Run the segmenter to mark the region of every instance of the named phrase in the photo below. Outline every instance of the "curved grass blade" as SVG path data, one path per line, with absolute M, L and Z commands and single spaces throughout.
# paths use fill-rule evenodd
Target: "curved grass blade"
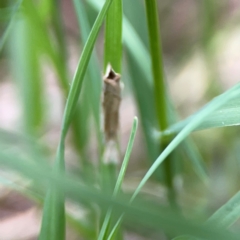
M 223 105 L 222 107 L 215 111 L 210 114 L 194 131 L 202 130 L 212 128 L 235 126 L 240 125 L 240 101 L 236 96 L 236 98 L 229 102 Z M 175 124 L 171 126 L 160 134 L 162 136 L 172 135 L 177 133 L 181 131 L 199 112 L 198 110 L 198 112 L 194 114 L 186 119 Z
M 189 159 L 191 162 L 194 170 L 201 180 L 206 184 L 209 178 L 207 171 L 202 158 L 197 148 L 192 140 L 186 139 L 182 142 L 182 146 L 184 151 L 189 158 Z
M 228 202 L 223 205 L 207 220 L 206 224 L 212 224 L 214 227 L 219 228 L 227 228 L 236 222 L 240 217 L 240 192 L 239 192 L 233 196 Z
M 87 95 L 89 99 L 87 100 L 91 105 L 95 122 L 97 135 L 99 144 L 99 152 L 101 152 L 102 144 L 102 140 L 100 126 L 100 107 L 99 100 L 101 96 L 102 86 L 102 81 L 100 81 L 101 77 L 100 73 L 100 69 L 99 65 L 97 61 L 97 56 L 95 51 L 93 49 L 92 57 L 91 57 L 89 62 L 89 66 L 87 70 L 87 76 L 89 76 L 89 82 L 85 83 L 87 88 L 91 89 L 91 91 L 87 93 Z M 84 43 L 86 42 L 91 29 L 90 30 L 90 26 L 86 12 L 85 6 L 83 2 L 78 0 L 73 0 L 75 10 L 78 21 L 78 23 L 81 33 L 82 42 Z M 80 125 L 84 127 L 86 125 Z
M 70 90 L 65 109 L 64 114 L 62 128 L 62 138 L 65 138 L 66 135 L 71 121 L 73 112 L 76 106 L 77 102 L 81 89 L 82 84 L 89 60 L 90 60 L 91 54 L 101 26 L 107 12 L 113 0 L 106 0 L 106 1 L 99 14 L 90 33 L 89 37 L 85 46 L 84 47 L 83 51 L 76 70 Z
M 113 195 L 113 197 L 117 197 L 117 195 L 121 189 L 122 184 L 125 174 L 129 161 L 131 152 L 132 152 L 133 145 L 137 130 L 138 122 L 138 121 L 137 117 L 135 117 L 133 122 L 132 129 L 131 131 L 129 140 L 124 158 L 119 174 L 117 180 L 114 190 Z M 112 208 L 110 208 L 107 213 L 106 215 L 99 234 L 98 239 L 99 240 L 103 240 L 110 222 L 110 220 L 112 212 Z M 117 229 L 117 227 L 114 227 L 110 235 L 112 235 Z
M 225 104 L 235 98 L 239 97 L 240 93 L 240 84 L 237 84 L 237 85 L 214 99 L 191 120 L 182 130 L 171 142 L 156 160 L 154 163 L 145 175 L 136 189 L 131 199 L 132 202 L 144 185 L 154 172 L 165 159 L 188 135 L 202 123 L 205 118 Z
M 240 192 L 239 192 L 233 196 L 228 202 L 223 205 L 206 221 L 206 225 L 216 229 L 226 229 L 235 223 L 240 217 Z M 187 236 L 183 235 L 185 236 L 180 236 L 173 239 L 174 240 L 195 240 L 200 239 L 193 236 Z

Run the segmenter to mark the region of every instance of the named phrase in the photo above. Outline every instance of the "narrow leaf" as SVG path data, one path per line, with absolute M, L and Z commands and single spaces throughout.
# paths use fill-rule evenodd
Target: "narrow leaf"
M 145 175 L 138 186 L 133 195 L 131 200 L 133 201 L 144 185 L 154 172 L 165 159 L 188 135 L 202 123 L 205 118 L 225 104 L 235 98 L 239 97 L 240 93 L 240 84 L 237 84 L 237 85 L 221 95 L 214 99 L 191 120 L 173 140 L 161 154 L 156 160 L 154 163 Z
M 133 145 L 136 134 L 138 124 L 138 120 L 136 116 L 134 119 L 134 120 L 130 136 L 126 151 L 124 159 L 121 167 L 113 193 L 113 197 L 116 197 L 119 192 L 121 188 L 122 184 L 125 174 L 129 161 L 131 152 L 132 152 Z M 99 234 L 98 239 L 99 240 L 103 240 L 106 233 L 107 228 L 109 224 L 112 212 L 112 209 L 110 208 L 107 213 L 106 215 Z M 117 226 L 115 224 L 115 226 L 112 230 L 110 235 L 114 234 L 115 230 L 117 230 Z M 121 222 L 119 221 L 118 221 L 117 225 Z
M 113 3 L 110 8 L 106 18 L 105 31 L 105 36 L 104 57 L 104 73 L 106 70 L 106 66 L 110 63 L 112 67 L 116 72 L 121 73 L 122 51 L 122 0 L 114 0 Z
M 212 128 L 224 127 L 231 126 L 235 126 L 240 125 L 240 100 L 236 97 L 229 102 L 223 105 L 222 107 L 215 111 L 210 114 L 194 131 Z M 160 134 L 164 136 L 175 134 L 179 132 L 202 110 L 201 110 L 196 113 L 182 121 L 175 124 L 171 126 Z

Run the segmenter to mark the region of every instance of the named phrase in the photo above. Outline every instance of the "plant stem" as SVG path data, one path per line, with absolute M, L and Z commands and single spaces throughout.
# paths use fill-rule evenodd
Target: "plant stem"
M 162 130 L 166 129 L 168 126 L 167 110 L 166 97 L 164 78 L 164 73 L 162 52 L 158 18 L 157 5 L 156 0 L 145 0 L 147 18 L 148 26 L 148 31 L 150 46 L 151 58 L 152 68 L 152 72 L 154 80 L 155 105 L 156 109 L 158 124 L 159 128 Z M 173 176 L 172 162 L 171 157 L 167 159 L 164 165 L 165 169 L 165 177 L 169 192 L 168 193 L 169 202 L 173 202 L 174 197 Z M 160 143 L 160 149 L 163 150 L 168 144 L 168 142 Z

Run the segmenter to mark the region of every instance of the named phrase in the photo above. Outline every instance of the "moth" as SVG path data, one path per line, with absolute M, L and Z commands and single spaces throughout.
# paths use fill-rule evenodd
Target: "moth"
M 105 153 L 105 157 L 104 157 L 106 162 L 118 161 L 119 156 L 118 143 L 119 116 L 119 109 L 121 101 L 121 85 L 120 78 L 121 78 L 120 74 L 116 73 L 113 69 L 110 64 L 108 64 L 105 75 L 103 77 L 104 84 L 103 93 L 103 99 L 102 106 L 103 104 L 104 126 L 104 131 L 106 148 Z

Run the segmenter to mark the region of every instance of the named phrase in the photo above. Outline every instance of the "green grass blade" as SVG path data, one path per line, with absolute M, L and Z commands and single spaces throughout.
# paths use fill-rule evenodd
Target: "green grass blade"
M 39 236 L 39 240 L 44 240 L 48 239 L 55 240 L 59 239 L 60 240 L 64 240 L 65 238 L 65 212 L 59 209 L 62 209 L 64 205 L 64 196 L 61 196 L 61 192 L 56 190 L 50 187 L 44 201 L 43 217 L 40 234 Z
M 189 158 L 189 159 L 192 163 L 193 168 L 201 180 L 206 183 L 208 181 L 209 177 L 207 173 L 207 171 L 202 158 L 200 154 L 193 141 L 188 139 L 185 139 L 185 141 L 183 141 L 182 146 L 184 151 Z
M 168 126 L 166 102 L 165 93 L 164 72 L 161 46 L 161 42 L 159 30 L 159 25 L 157 7 L 156 0 L 145 0 L 146 10 L 147 13 L 148 31 L 150 46 L 151 60 L 153 77 L 154 81 L 155 103 L 156 110 L 158 122 L 160 129 L 166 129 Z
M 207 220 L 206 224 L 213 224 L 214 227 L 219 228 L 227 228 L 236 222 L 240 217 L 240 192 L 239 192 L 233 196 L 227 203 L 223 205 Z
M 206 222 L 206 225 L 216 229 L 225 229 L 229 227 L 235 223 L 240 217 L 240 192 L 238 192 L 226 203 L 219 208 Z M 174 240 L 196 240 L 198 239 L 192 236 L 187 236 L 183 235 L 185 236 L 180 236 L 173 239 Z
M 13 30 L 11 46 L 10 50 L 13 61 L 13 73 L 14 77 L 17 81 L 18 86 L 22 97 L 23 108 L 23 112 L 24 128 L 27 133 L 33 135 L 37 135 L 41 132 L 43 125 L 43 101 L 42 103 L 43 95 L 43 88 L 41 78 L 41 71 L 38 52 L 39 50 L 38 46 L 35 43 L 35 37 L 32 33 L 32 27 L 29 19 L 25 15 L 21 15 L 22 19 L 15 21 Z
M 145 80 L 146 80 L 150 85 L 152 80 L 151 77 L 151 73 L 150 58 L 149 53 L 146 48 L 140 37 L 139 37 L 137 33 L 129 21 L 124 15 L 123 18 L 123 37 L 122 35 L 124 45 L 126 46 L 128 50 L 131 54 L 141 70 L 143 72 Z M 93 8 L 98 11 L 101 7 L 104 1 L 102 0 L 87 0 L 88 4 Z
M 137 195 L 140 191 L 141 189 L 154 172 L 159 166 L 174 149 L 191 133 L 194 129 L 198 127 L 205 118 L 214 111 L 218 109 L 226 103 L 237 97 L 239 97 L 240 93 L 240 86 L 238 83 L 237 85 L 218 97 L 216 98 L 208 104 L 208 106 L 198 113 L 193 120 L 186 125 L 183 129 L 173 140 L 162 153 L 156 160 L 154 163 L 145 175 L 136 189 L 133 195 L 131 200 L 133 200 Z
M 193 130 L 195 131 L 212 128 L 225 127 L 232 126 L 236 126 L 240 124 L 240 101 L 237 97 L 231 101 L 225 104 L 220 108 L 212 113 L 195 129 Z M 179 132 L 195 117 L 198 112 L 182 121 L 179 122 L 171 126 L 167 129 L 160 134 L 164 136 L 175 134 Z
M 93 50 L 92 56 L 89 62 L 89 66 L 87 70 L 87 76 L 89 76 L 89 82 L 84 84 L 87 84 L 86 89 L 91 89 L 91 91 L 86 94 L 89 96 L 88 102 L 90 103 L 92 109 L 95 122 L 97 135 L 99 144 L 100 144 L 100 150 L 101 148 L 101 141 L 100 118 L 101 114 L 100 113 L 100 107 L 99 100 L 101 97 L 102 88 L 100 69 L 99 65 L 97 61 L 97 56 L 95 51 Z M 81 1 L 77 0 L 73 0 L 75 10 L 81 35 L 82 41 L 84 43 L 86 42 L 91 29 L 90 30 L 90 26 L 88 18 L 86 12 L 85 4 Z
M 122 184 L 125 174 L 129 161 L 131 152 L 132 152 L 133 145 L 137 130 L 138 122 L 137 116 L 136 118 L 135 116 L 129 140 L 124 158 L 119 174 L 117 179 L 113 194 L 113 197 L 117 197 L 117 195 L 119 192 L 121 188 Z M 106 235 L 107 228 L 109 225 L 110 220 L 112 212 L 112 209 L 109 209 L 106 215 L 99 234 L 98 239 L 99 240 L 100 240 L 104 239 L 105 233 Z M 113 228 L 112 232 L 116 232 L 114 231 L 118 229 L 117 228 Z
M 118 229 L 121 223 L 122 219 L 122 217 L 120 217 L 112 229 L 112 230 L 109 235 L 107 239 L 108 240 L 113 240 L 115 235 L 116 235 Z
M 122 9 L 122 0 L 114 0 L 113 3 L 110 8 L 106 18 L 105 31 L 105 35 L 104 56 L 104 73 L 105 71 L 108 63 L 110 63 L 112 67 L 117 73 L 121 73 L 122 51 L 122 14 L 123 16 Z
M 187 138 L 181 145 L 181 149 L 182 149 L 184 154 L 188 157 L 189 160 L 192 164 L 194 170 L 200 179 L 206 184 L 209 178 L 206 168 L 204 160 L 200 154 L 193 140 L 194 139 Z M 172 103 L 170 99 L 168 99 L 168 116 L 171 116 L 170 121 L 172 124 L 176 122 L 177 122 L 178 118 L 176 111 L 173 110 L 174 108 Z
M 76 106 L 77 102 L 80 92 L 82 84 L 87 67 L 97 36 L 106 14 L 113 0 L 106 0 L 106 1 L 97 18 L 91 31 L 88 39 L 86 45 L 85 45 L 80 59 L 78 64 L 70 90 L 65 109 L 64 114 L 64 118 L 62 128 L 62 138 L 65 138 L 66 135 L 71 121 L 73 112 Z
M 152 70 L 153 79 L 154 85 L 153 87 L 154 91 L 155 109 L 158 123 L 157 127 L 163 130 L 169 126 L 169 119 L 167 109 L 167 100 L 168 100 L 166 91 L 164 75 L 163 57 L 159 27 L 158 13 L 157 0 L 145 0 L 146 12 L 148 27 L 148 32 L 150 47 L 150 51 Z M 174 176 L 174 156 L 170 154 L 163 165 L 164 169 L 165 177 L 165 183 L 168 189 L 168 194 L 167 194 L 169 202 L 175 207 L 176 205 L 176 195 L 174 186 L 173 182 Z M 159 152 L 165 149 L 169 142 L 170 141 L 160 141 L 159 146 Z
M 134 119 L 131 131 L 129 140 L 126 151 L 122 165 L 117 179 L 116 185 L 114 189 L 113 196 L 116 197 L 119 192 L 121 188 L 122 184 L 126 171 L 128 165 L 134 142 L 135 137 L 136 135 L 138 124 L 138 118 L 136 117 L 134 117 Z

